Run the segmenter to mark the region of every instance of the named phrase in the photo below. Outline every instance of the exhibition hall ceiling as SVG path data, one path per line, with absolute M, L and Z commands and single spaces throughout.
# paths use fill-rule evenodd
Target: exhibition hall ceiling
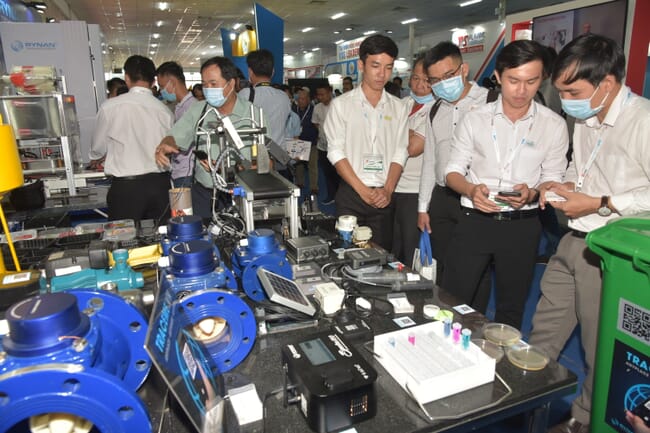
M 166 2 L 135 0 L 66 0 L 72 10 L 80 20 L 100 25 L 105 40 L 104 61 L 106 69 L 121 68 L 126 58 L 134 53 L 151 57 L 156 64 L 169 60 L 179 61 L 187 70 L 197 70 L 202 60 L 223 53 L 220 28 L 232 29 L 239 23 L 238 31 L 244 30 L 246 25 L 254 26 L 253 2 L 237 0 L 173 0 Z M 464 0 L 362 0 L 354 1 L 332 0 L 266 0 L 258 3 L 284 19 L 285 55 L 303 56 L 310 52 L 315 64 L 323 62 L 336 54 L 336 41 L 356 39 L 369 32 L 384 33 L 398 41 L 409 39 L 409 24 L 401 24 L 405 20 L 418 19 L 413 24 L 416 36 L 443 30 L 461 27 L 497 20 L 499 0 L 485 0 L 462 7 L 460 5 Z M 505 0 L 506 13 L 510 14 L 564 2 L 556 0 Z M 331 18 L 340 13 L 345 14 L 335 20 Z

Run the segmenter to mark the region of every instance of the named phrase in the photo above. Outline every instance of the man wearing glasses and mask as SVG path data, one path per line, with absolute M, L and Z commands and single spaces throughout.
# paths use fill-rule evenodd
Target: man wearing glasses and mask
M 464 114 L 485 103 L 488 96 L 488 90 L 468 80 L 469 65 L 464 63 L 458 46 L 446 41 L 438 44 L 425 53 L 423 63 L 425 73 L 428 77 L 428 81 L 437 99 L 429 113 L 426 123 L 425 140 L 418 199 L 418 226 L 420 230 L 430 233 L 434 257 L 437 262 L 437 282 L 442 281 L 443 263 L 453 229 L 460 217 L 459 195 L 446 185 L 444 173 L 449 157 L 454 130 Z

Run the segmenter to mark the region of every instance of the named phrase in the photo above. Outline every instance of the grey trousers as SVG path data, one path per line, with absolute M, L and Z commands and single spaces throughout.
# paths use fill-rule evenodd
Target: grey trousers
M 600 266 L 600 258 L 587 247 L 585 240 L 569 232 L 561 239 L 555 255 L 551 257 L 541 281 L 541 289 L 542 295 L 538 303 L 533 319 L 533 327 L 529 342 L 545 350 L 551 358 L 556 360 L 578 322 L 581 327 L 581 338 L 587 365 L 587 373 L 581 392 L 572 405 L 572 417 L 583 424 L 590 424 L 591 400 L 594 375 L 594 367 L 598 330 L 602 276 Z

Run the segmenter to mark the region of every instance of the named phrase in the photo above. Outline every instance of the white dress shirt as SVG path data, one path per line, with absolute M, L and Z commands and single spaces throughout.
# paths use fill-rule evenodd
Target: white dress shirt
M 435 184 L 445 187 L 445 171 L 449 158 L 454 131 L 457 125 L 464 114 L 486 103 L 488 90 L 471 81 L 471 87 L 467 95 L 455 104 L 443 100 L 440 105 L 432 123 L 427 120 L 425 134 L 425 144 L 420 181 L 418 203 L 418 212 L 428 212 L 432 191 Z
M 445 176 L 452 172 L 463 174 L 468 182 L 475 184 L 484 184 L 489 188 L 491 197 L 502 190 L 511 190 L 514 185 L 525 183 L 531 188 L 548 181 L 562 182 L 565 171 L 568 142 L 568 134 L 565 120 L 549 109 L 533 101 L 525 115 L 513 123 L 503 112 L 501 95 L 496 101 L 485 105 L 465 114 L 455 132 L 449 162 L 445 171 Z M 461 206 L 474 207 L 470 197 L 461 196 Z M 526 204 L 522 209 L 537 208 L 537 203 Z M 512 207 L 503 204 L 502 211 L 512 211 Z
M 96 125 L 89 155 L 91 160 L 99 159 L 105 155 L 104 171 L 108 175 L 119 177 L 132 176 L 165 171 L 155 161 L 155 150 L 162 139 L 172 127 L 174 122 L 174 116 L 171 112 L 163 103 L 153 96 L 152 91 L 147 88 L 137 86 L 131 88 L 128 93 L 106 100 L 101 106 L 97 114 Z
M 629 87 L 623 86 L 609 108 L 602 125 L 595 115 L 585 121 L 576 120 L 573 141 L 573 158 L 567 170 L 565 181 L 576 183 L 598 141 L 602 138 L 602 144 L 596 158 L 587 173 L 581 192 L 593 196 L 610 195 L 612 205 L 624 216 L 636 214 L 643 211 L 650 211 L 650 146 L 647 142 L 650 138 L 650 100 L 632 93 Z M 605 225 L 609 220 L 618 217 L 617 212 L 607 217 L 602 217 L 595 213 L 569 220 L 569 227 L 580 231 L 588 232 Z
M 404 193 L 418 193 L 422 167 L 423 155 L 421 154 L 415 157 L 409 157 L 407 160 L 395 190 L 395 192 Z M 425 138 L 426 125 L 428 123 L 428 118 L 433 102 L 422 105 L 415 113 L 411 113 L 416 102 L 413 98 L 409 97 L 403 100 L 407 102 L 407 110 L 409 114 L 408 121 L 408 129 L 412 131 L 423 139 Z
M 312 123 L 316 124 L 318 125 L 319 133 L 318 137 L 317 148 L 322 151 L 327 151 L 328 149 L 326 136 L 324 132 L 324 123 L 331 104 L 331 100 L 329 105 L 325 105 L 323 102 L 319 103 L 314 107 L 314 111 L 312 117 Z
M 394 162 L 403 167 L 408 157 L 408 130 L 407 123 L 408 115 L 406 104 L 398 98 L 384 91 L 376 107 L 371 105 L 360 86 L 332 100 L 324 126 L 324 130 L 328 141 L 328 158 L 333 165 L 344 158 L 348 160 L 354 172 L 367 187 L 382 187 L 386 180 L 390 164 Z M 364 170 L 364 161 L 368 160 L 368 155 L 378 155 L 382 164 L 381 170 L 376 171 Z

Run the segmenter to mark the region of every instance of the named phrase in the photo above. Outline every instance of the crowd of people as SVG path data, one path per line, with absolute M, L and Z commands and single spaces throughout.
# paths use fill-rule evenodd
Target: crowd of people
M 236 127 L 251 127 L 251 105 L 262 109 L 268 137 L 279 144 L 296 137 L 312 145 L 310 161 L 274 167 L 305 189 L 308 195 L 320 191 L 321 203 L 335 205 L 336 215 L 355 215 L 359 224 L 371 227 L 373 242 L 394 253 L 401 262 L 410 265 L 422 233 L 429 233 L 437 268 L 437 282 L 461 301 L 485 313 L 494 275 L 497 321 L 520 328 L 543 229 L 540 213 L 558 210 L 568 217 L 568 227 L 548 262 L 541 284 L 541 296 L 534 315 L 530 341 L 556 359 L 575 328 L 579 324 L 588 373 L 579 396 L 573 404 L 571 418 L 548 431 L 555 433 L 588 432 L 602 279 L 599 258 L 586 247 L 585 236 L 614 218 L 650 210 L 650 147 L 644 142 L 650 135 L 650 102 L 624 86 L 625 58 L 620 46 L 606 37 L 590 34 L 577 37 L 554 58 L 536 41 L 520 40 L 509 43 L 497 55 L 494 76 L 496 89 L 483 88 L 469 79 L 469 68 L 456 44 L 443 41 L 420 55 L 412 65 L 407 89 L 403 89 L 401 79 L 393 79 L 397 45 L 385 35 L 370 35 L 359 47 L 360 84 L 355 88 L 351 77 L 344 77 L 339 97 L 328 83 L 314 89 L 272 85 L 274 58 L 266 49 L 247 54 L 249 85 L 242 88 L 242 74 L 228 58 L 214 57 L 201 66 L 202 84 L 188 91 L 181 66 L 171 61 L 157 67 L 144 56 L 131 56 L 124 65 L 126 93 L 106 101 L 100 108 L 90 156 L 114 179 L 108 195 L 109 218 L 164 219 L 169 216 L 169 183 L 192 188 L 193 213 L 209 219 L 220 202 L 215 187 L 219 149 L 210 133 L 199 135 L 221 116 L 229 116 Z M 151 92 L 156 80 L 162 100 L 176 105 L 173 113 Z M 627 418 L 638 432 L 646 428 L 630 413 Z M 111 96 L 125 91 L 117 82 L 110 88 Z M 560 101 L 557 109 L 544 104 L 551 98 Z M 540 100 L 540 87 L 546 95 Z

